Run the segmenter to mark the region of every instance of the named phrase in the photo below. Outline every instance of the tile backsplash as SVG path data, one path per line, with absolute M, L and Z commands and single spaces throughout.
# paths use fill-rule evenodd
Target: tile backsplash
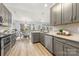
M 72 33 L 78 33 L 79 35 L 79 23 L 74 23 L 74 24 L 62 25 L 56 26 L 52 26 L 52 31 L 57 31 L 62 28 L 63 29 L 71 32 Z

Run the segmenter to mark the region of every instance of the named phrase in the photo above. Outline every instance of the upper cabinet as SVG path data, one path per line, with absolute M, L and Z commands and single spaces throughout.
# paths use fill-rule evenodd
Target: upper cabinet
M 79 15 L 79 13 L 77 10 L 77 4 L 75 3 L 74 2 L 72 6 L 73 6 L 72 10 L 73 8 L 73 17 L 72 15 L 73 22 L 79 22 L 79 19 L 78 21 L 79 17 L 78 19 L 75 17 L 79 16 L 77 15 L 77 11 Z M 79 8 L 78 7 L 78 9 L 79 9 Z
M 53 7 L 52 7 L 50 11 L 51 11 L 50 16 L 51 14 L 50 18 L 51 16 L 50 20 L 51 19 L 50 23 L 51 21 L 51 25 L 60 25 L 61 23 L 61 14 L 62 16 L 61 11 L 62 11 L 61 8 L 62 10 L 61 6 L 62 8 L 61 4 L 57 4 Z
M 1 11 L 1 3 L 0 6 L 0 17 L 2 12 Z
M 62 24 L 65 24 L 72 23 L 72 3 L 63 3 L 62 6 Z
M 79 22 L 79 3 L 63 3 L 61 4 L 56 4 L 52 7 L 50 9 L 50 25 L 54 26 L 55 25 L 69 24 L 72 23 Z
M 11 24 L 12 18 L 11 12 L 6 8 L 4 4 L 0 3 L 0 15 L 3 19 L 2 20 L 2 24 L 8 25 Z
M 74 17 L 75 19 L 74 20 L 75 22 L 79 22 L 79 3 L 76 3 L 76 16 Z

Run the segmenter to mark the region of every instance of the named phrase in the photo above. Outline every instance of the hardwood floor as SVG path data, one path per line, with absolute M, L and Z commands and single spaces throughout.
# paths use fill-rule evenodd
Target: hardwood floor
M 26 39 L 22 38 L 24 39 L 17 40 L 15 46 L 14 44 L 13 48 L 9 49 L 11 50 L 7 52 L 9 53 L 6 54 L 6 56 L 52 56 L 52 54 L 44 47 L 39 43 L 33 44 L 32 43 L 30 39 Z

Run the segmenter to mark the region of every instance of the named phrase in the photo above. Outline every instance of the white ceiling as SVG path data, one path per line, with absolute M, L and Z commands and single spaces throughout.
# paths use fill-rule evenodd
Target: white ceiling
M 46 3 L 47 5 L 47 7 L 43 6 L 46 4 L 44 3 L 4 3 L 5 6 L 11 11 L 13 15 L 15 20 L 18 20 L 24 17 L 27 17 L 32 19 L 33 17 L 35 20 L 36 16 L 37 18 L 41 18 L 39 16 L 44 14 L 48 14 L 45 12 L 47 12 L 52 4 L 50 3 Z M 34 21 L 34 20 L 33 19 L 33 21 Z
M 41 10 L 46 9 L 44 6 L 45 3 L 5 3 L 5 5 L 13 11 L 14 11 L 14 9 L 22 10 L 27 11 L 32 11 L 32 10 L 36 12 L 37 11 Z M 51 3 L 47 3 L 48 7 L 47 8 L 51 5 Z

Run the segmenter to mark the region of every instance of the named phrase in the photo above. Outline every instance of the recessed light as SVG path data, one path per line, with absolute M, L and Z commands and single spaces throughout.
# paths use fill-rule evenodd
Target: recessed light
M 47 7 L 48 5 L 49 4 L 44 4 L 44 7 Z

